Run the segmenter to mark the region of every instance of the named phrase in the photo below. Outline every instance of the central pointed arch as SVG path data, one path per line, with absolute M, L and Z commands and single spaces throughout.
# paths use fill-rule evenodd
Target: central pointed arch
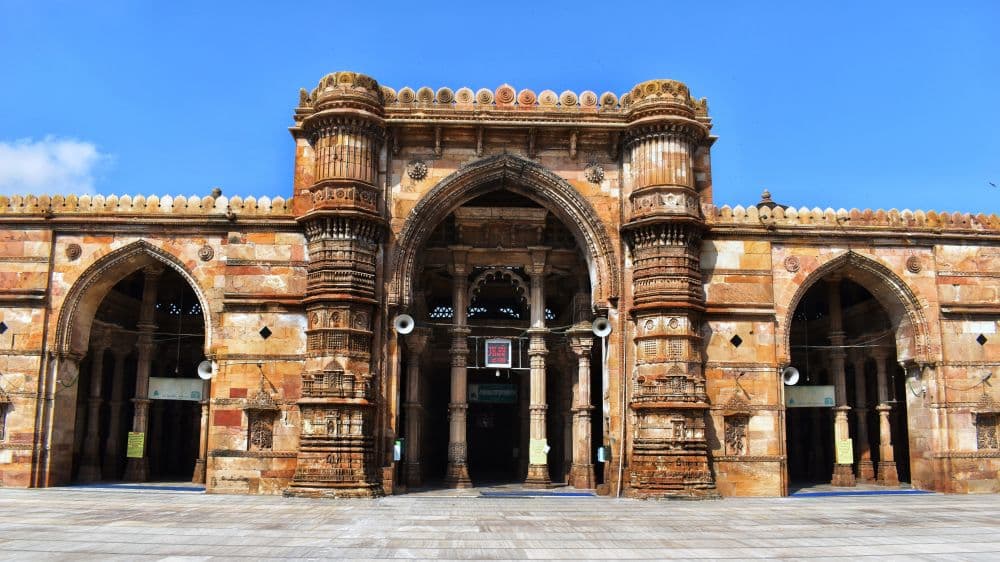
M 418 252 L 425 244 L 436 226 L 456 208 L 480 195 L 502 188 L 532 199 L 552 212 L 572 233 L 584 255 L 588 266 L 592 290 L 592 300 L 597 308 L 611 308 L 620 294 L 620 273 L 617 254 L 611 237 L 592 205 L 567 181 L 539 164 L 511 154 L 502 154 L 475 161 L 449 175 L 422 198 L 411 212 L 397 238 L 398 245 L 391 261 L 392 278 L 389 291 L 389 303 L 407 309 L 412 301 L 412 284 L 416 269 Z
M 806 293 L 813 285 L 832 273 L 839 273 L 862 286 L 879 302 L 889 315 L 895 334 L 898 361 L 913 361 L 917 363 L 935 363 L 930 346 L 930 329 L 919 299 L 906 282 L 886 266 L 872 258 L 850 250 L 817 267 L 797 289 L 788 304 L 786 317 L 782 323 L 778 351 L 779 364 L 787 365 L 790 360 L 790 341 L 791 319 Z
M 86 351 L 95 312 L 109 290 L 128 275 L 145 266 L 159 264 L 172 268 L 189 284 L 198 299 L 205 323 L 205 351 L 211 350 L 212 334 L 212 311 L 200 285 L 178 258 L 144 240 L 137 240 L 102 257 L 86 269 L 70 290 L 61 308 L 56 328 L 56 350 L 64 354 L 83 356 Z

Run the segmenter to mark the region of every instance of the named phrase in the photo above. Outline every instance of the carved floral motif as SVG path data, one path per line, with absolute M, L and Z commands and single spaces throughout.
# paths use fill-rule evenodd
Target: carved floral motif
M 65 252 L 66 256 L 70 261 L 74 261 L 80 257 L 82 253 L 82 249 L 80 245 L 75 243 L 70 243 L 66 248 Z
M 586 178 L 589 182 L 597 184 L 604 180 L 605 174 L 604 168 L 600 164 L 592 163 L 586 167 L 584 174 Z
M 215 254 L 214 250 L 211 246 L 206 244 L 199 249 L 198 254 L 199 258 L 203 261 L 209 261 L 213 258 Z
M 428 167 L 422 160 L 415 160 L 406 165 L 406 172 L 409 177 L 415 181 L 419 181 L 425 178 L 428 173 Z

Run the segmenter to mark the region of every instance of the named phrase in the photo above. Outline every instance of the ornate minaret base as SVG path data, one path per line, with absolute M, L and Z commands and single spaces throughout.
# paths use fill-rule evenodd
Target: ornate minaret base
M 302 378 L 302 393 L 298 403 L 301 420 L 299 452 L 293 480 L 285 495 L 312 497 L 371 497 L 383 494 L 380 476 L 385 455 L 378 453 L 376 427 L 379 384 L 371 362 L 379 290 L 376 263 L 385 223 L 381 213 L 381 194 L 376 185 L 379 176 L 378 161 L 385 134 L 381 88 L 372 78 L 347 71 L 326 76 L 312 93 L 301 92 L 295 125 L 291 130 L 298 144 L 295 190 L 295 206 L 308 240 L 309 260 L 306 290 L 307 331 L 306 362 Z
M 621 228 L 632 255 L 635 332 L 635 368 L 630 390 L 630 409 L 635 413 L 631 439 L 631 457 L 626 477 L 628 495 L 639 497 L 679 497 L 698 498 L 717 497 L 705 432 L 709 406 L 702 366 L 700 324 L 705 305 L 700 268 L 701 238 L 706 226 L 702 216 L 693 156 L 696 148 L 710 144 L 705 105 L 692 100 L 685 85 L 667 79 L 639 84 L 631 91 L 630 126 L 626 140 L 632 184 L 627 206 L 629 221 Z

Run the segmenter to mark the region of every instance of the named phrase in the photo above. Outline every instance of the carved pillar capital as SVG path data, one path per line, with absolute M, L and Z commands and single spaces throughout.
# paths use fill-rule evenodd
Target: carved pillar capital
M 406 346 L 406 349 L 411 361 L 418 360 L 420 355 L 425 350 L 427 345 L 432 340 L 432 331 L 428 328 L 421 328 L 417 327 L 403 338 Z

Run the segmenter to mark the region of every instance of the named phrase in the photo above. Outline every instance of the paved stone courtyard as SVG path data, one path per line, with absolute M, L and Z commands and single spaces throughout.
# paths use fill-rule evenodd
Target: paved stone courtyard
M 477 497 L 476 493 L 425 492 L 374 500 L 316 500 L 253 496 L 208 495 L 183 489 L 148 488 L 71 488 L 36 490 L 0 489 L 0 559 L 104 560 L 241 558 L 372 559 L 562 559 L 820 558 L 871 557 L 939 560 L 1000 559 L 1000 502 L 997 496 L 892 495 L 724 500 L 699 502 L 615 500 L 592 497 Z

